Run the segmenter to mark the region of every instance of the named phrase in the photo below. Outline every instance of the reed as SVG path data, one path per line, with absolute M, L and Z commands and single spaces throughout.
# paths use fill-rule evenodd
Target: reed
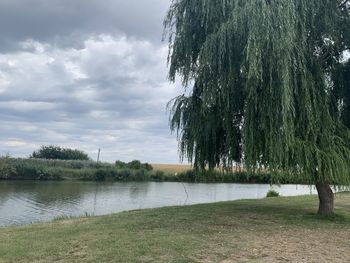
M 178 182 L 201 183 L 265 183 L 286 184 L 291 183 L 300 184 L 307 183 L 297 179 L 288 179 L 289 177 L 274 174 L 267 171 L 252 172 L 235 170 L 227 172 L 223 172 L 219 170 L 207 171 L 195 171 L 189 166 L 180 167 L 164 165 L 155 165 L 155 169 L 149 164 L 138 161 L 134 161 L 126 163 L 117 160 L 114 164 L 91 161 L 80 161 L 33 159 L 12 158 L 8 157 L 0 157 L 0 179 L 7 180 L 73 180 L 96 181 L 119 181 L 123 182 L 132 181 Z

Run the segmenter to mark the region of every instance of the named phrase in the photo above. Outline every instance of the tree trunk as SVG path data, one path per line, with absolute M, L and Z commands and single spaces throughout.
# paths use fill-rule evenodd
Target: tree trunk
M 320 183 L 316 183 L 316 187 L 318 192 L 319 202 L 319 207 L 318 214 L 324 216 L 328 216 L 333 214 L 334 212 L 334 195 L 332 190 L 328 183 L 318 182 Z

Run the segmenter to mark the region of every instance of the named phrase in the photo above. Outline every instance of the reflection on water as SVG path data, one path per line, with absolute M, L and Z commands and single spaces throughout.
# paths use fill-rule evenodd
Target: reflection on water
M 122 183 L 106 183 L 65 181 L 60 182 L 15 181 L 0 181 L 0 226 L 24 224 L 40 221 L 48 221 L 60 216 L 78 216 L 86 214 L 95 215 L 100 215 L 129 210 L 177 205 L 184 205 L 243 199 L 262 198 L 271 189 L 270 185 L 240 184 L 193 184 L 171 183 L 140 182 Z M 316 194 L 315 189 L 308 186 L 285 185 L 280 187 L 274 186 L 273 188 L 285 196 Z

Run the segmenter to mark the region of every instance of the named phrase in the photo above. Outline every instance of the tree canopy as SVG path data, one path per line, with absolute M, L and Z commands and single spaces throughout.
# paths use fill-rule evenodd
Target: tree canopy
M 173 0 L 165 21 L 165 32 L 169 38 L 169 80 L 174 81 L 179 75 L 185 88 L 190 91 L 188 95 L 180 95 L 171 102 L 171 129 L 178 132 L 180 155 L 192 161 L 197 169 L 204 169 L 207 165 L 211 169 L 219 165 L 230 167 L 235 163 L 240 163 L 253 170 L 262 167 L 277 171 L 287 171 L 290 176 L 298 176 L 311 183 L 322 182 L 329 184 L 350 185 L 350 65 L 349 58 L 350 36 L 350 4 L 347 0 Z
M 45 159 L 50 159 L 69 160 L 88 160 L 90 159 L 88 155 L 82 151 L 75 149 L 63 148 L 59 146 L 50 145 L 48 146 L 41 146 L 41 147 L 38 151 L 34 151 L 30 157 L 30 158 Z

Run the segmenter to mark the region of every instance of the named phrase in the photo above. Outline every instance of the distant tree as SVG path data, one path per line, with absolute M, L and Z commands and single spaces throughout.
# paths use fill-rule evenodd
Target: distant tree
M 41 146 L 41 147 L 38 151 L 34 151 L 30 157 L 30 158 L 47 159 L 71 160 L 89 160 L 89 156 L 85 153 L 82 151 L 75 149 L 63 148 L 59 146 L 49 145 L 51 146 Z
M 142 168 L 142 163 L 138 160 L 134 160 L 130 162 L 127 164 L 127 165 L 128 168 L 132 169 L 137 170 Z
M 193 161 L 196 169 L 213 168 L 220 165 L 230 168 L 235 162 L 242 163 L 247 168 L 253 171 L 260 168 L 267 168 L 275 172 L 275 181 L 282 174 L 315 184 L 319 195 L 319 214 L 326 215 L 333 213 L 334 196 L 330 185 L 350 185 L 350 68 L 349 55 L 350 39 L 350 0 L 173 0 L 164 23 L 169 37 L 169 79 L 175 81 L 176 76 L 180 76 L 184 87 L 191 87 L 189 95 L 182 95 L 174 99 L 171 106 L 171 128 L 178 131 L 180 155 Z M 277 173 L 281 171 L 289 173 Z
M 127 164 L 126 163 L 119 160 L 118 159 L 115 163 L 115 166 L 118 168 L 122 169 L 127 167 Z

